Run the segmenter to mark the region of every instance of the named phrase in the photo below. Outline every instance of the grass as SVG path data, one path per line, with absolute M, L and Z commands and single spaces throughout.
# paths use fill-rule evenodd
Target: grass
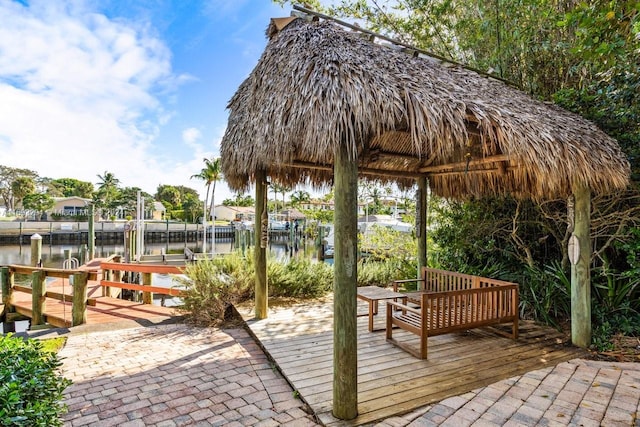
M 44 351 L 56 353 L 63 348 L 67 340 L 67 337 L 58 337 L 54 338 L 44 339 L 41 341 Z

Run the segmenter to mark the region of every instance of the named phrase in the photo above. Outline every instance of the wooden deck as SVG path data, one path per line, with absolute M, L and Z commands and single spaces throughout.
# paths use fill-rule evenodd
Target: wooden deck
M 240 307 L 240 312 L 265 350 L 275 361 L 289 382 L 325 425 L 360 425 L 409 412 L 420 407 L 494 383 L 530 371 L 547 367 L 585 355 L 583 350 L 566 345 L 564 336 L 553 329 L 539 326 L 532 322 L 522 321 L 519 328 L 520 335 L 517 341 L 499 335 L 486 328 L 432 337 L 428 340 L 429 352 L 427 360 L 421 360 L 386 342 L 384 332 L 368 332 L 368 317 L 358 317 L 358 418 L 348 422 L 337 420 L 332 416 L 333 346 L 333 300 L 329 299 L 285 307 L 270 308 L 269 319 L 255 321 L 252 307 Z M 415 341 L 416 346 L 418 339 L 415 335 L 399 330 L 393 334 L 400 340 Z M 376 318 L 376 327 L 383 325 L 386 304 L 380 304 L 380 312 Z M 359 300 L 358 305 L 359 312 L 367 312 L 367 305 Z M 511 325 L 501 325 L 508 329 Z
M 177 315 L 176 310 L 172 308 L 134 302 L 102 296 L 102 290 L 98 281 L 89 281 L 87 288 L 87 297 L 95 300 L 95 306 L 87 305 L 87 325 L 93 325 L 119 322 L 124 320 L 135 321 L 141 323 L 147 323 L 144 321 L 151 321 L 155 323 L 167 320 Z M 72 302 L 69 297 L 66 302 L 46 297 L 46 307 L 44 311 L 47 323 L 57 327 L 69 327 L 71 323 Z M 13 304 L 17 312 L 31 318 L 32 298 L 31 293 L 13 291 Z M 67 279 L 57 279 L 47 284 L 47 291 L 72 295 L 72 288 Z

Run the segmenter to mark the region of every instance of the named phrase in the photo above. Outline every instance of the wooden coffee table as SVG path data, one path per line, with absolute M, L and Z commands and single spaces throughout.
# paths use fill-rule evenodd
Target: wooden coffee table
M 384 330 L 386 327 L 374 329 L 374 317 L 378 312 L 378 301 L 392 299 L 397 302 L 399 300 L 406 304 L 407 298 L 405 294 L 376 286 L 357 287 L 357 298 L 364 301 L 368 302 L 369 307 L 368 312 L 368 328 L 370 332 Z M 361 315 L 367 315 L 366 313 Z

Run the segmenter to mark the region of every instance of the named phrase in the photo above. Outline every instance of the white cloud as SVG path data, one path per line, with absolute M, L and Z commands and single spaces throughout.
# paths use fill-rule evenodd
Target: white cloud
M 139 187 L 153 194 L 159 184 L 186 185 L 203 192 L 199 184 L 188 178 L 200 170 L 205 152 L 197 142 L 201 137 L 197 129 L 187 129 L 183 135 L 190 159 L 179 163 L 169 156 L 161 157 L 155 145 L 162 127 L 175 114 L 166 107 L 164 97 L 169 97 L 189 76 L 173 74 L 171 63 L 171 53 L 163 42 L 149 32 L 147 23 L 133 23 L 122 20 L 112 20 L 87 8 L 84 2 L 33 0 L 28 7 L 14 1 L 0 0 L 0 139 L 0 165 L 30 169 L 45 177 L 56 178 L 69 177 L 97 183 L 97 175 L 109 171 L 117 177 L 123 186 Z
M 189 128 L 182 131 L 182 138 L 185 143 L 189 146 L 194 146 L 197 141 L 201 139 L 202 135 L 202 133 L 196 128 Z

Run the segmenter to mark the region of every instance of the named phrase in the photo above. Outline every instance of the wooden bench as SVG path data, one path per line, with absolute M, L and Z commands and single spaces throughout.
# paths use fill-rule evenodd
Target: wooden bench
M 505 335 L 516 340 L 518 336 L 518 308 L 519 300 L 518 285 L 514 283 L 434 269 L 423 268 L 421 278 L 413 281 L 419 281 L 418 291 L 406 293 L 408 299 L 407 303 L 388 301 L 386 313 L 386 339 L 393 344 L 407 351 L 416 357 L 423 359 L 427 359 L 427 337 L 431 336 L 466 330 L 474 328 L 506 323 L 512 323 L 511 333 Z M 418 348 L 393 338 L 393 327 L 397 327 L 418 335 L 420 339 Z M 394 291 L 400 291 L 398 285 L 410 281 L 397 281 L 394 285 Z

